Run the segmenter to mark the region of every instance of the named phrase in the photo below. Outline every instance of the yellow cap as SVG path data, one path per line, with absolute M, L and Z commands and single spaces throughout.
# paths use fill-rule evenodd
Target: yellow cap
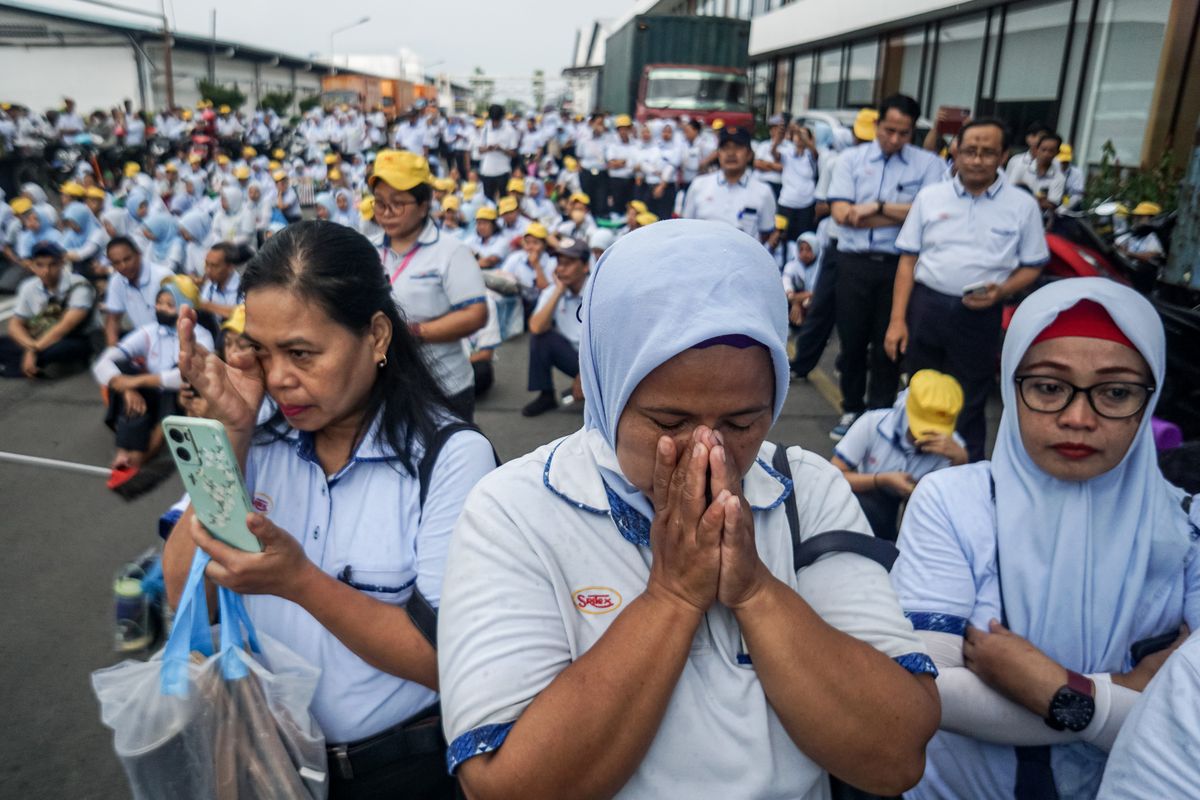
M 433 180 L 427 160 L 423 157 L 407 151 L 389 150 L 382 150 L 378 154 L 374 163 L 373 173 L 367 183 L 373 188 L 378 180 L 382 180 L 397 191 L 408 191 L 420 184 L 428 184 Z
M 286 152 L 281 148 L 275 148 L 272 153 L 272 157 L 277 160 L 281 160 L 286 157 Z
M 928 433 L 950 434 L 954 431 L 958 416 L 963 407 L 963 391 L 958 381 L 951 376 L 931 369 L 925 369 L 917 372 L 910 378 L 906 403 L 909 430 L 916 439 Z
M 238 180 L 244 180 L 249 179 L 251 172 L 250 167 L 242 165 L 235 168 L 234 175 Z
M 230 163 L 230 158 L 223 153 L 218 155 L 217 159 L 218 165 L 226 165 Z
M 331 165 L 338 162 L 338 155 L 331 153 L 325 155 L 324 160 L 325 165 Z
M 468 181 L 461 185 L 461 193 L 464 200 L 471 200 L 478 190 L 478 186 L 477 182 L 472 181 Z
M 1118 203 L 1115 208 L 1113 212 L 1115 216 L 1129 216 L 1129 209 L 1125 205 Z
M 268 170 L 273 172 L 281 168 L 281 163 L 276 160 L 270 160 L 268 163 Z
M 86 197 L 92 199 L 105 199 L 107 195 L 103 189 L 95 186 L 86 188 Z
M 659 217 L 651 212 L 644 212 L 638 214 L 636 217 L 636 221 L 639 226 L 642 227 L 652 224 L 659 221 Z
M 626 114 L 619 114 L 614 121 L 614 125 L 616 128 L 627 127 L 632 127 L 632 121 L 630 116 Z
M 477 128 L 484 126 L 485 122 L 482 118 L 476 118 L 474 123 Z
M 328 172 L 328 179 L 331 181 L 335 181 L 340 180 L 342 176 L 339 170 L 335 168 Z
M 512 192 L 525 193 L 526 189 L 524 178 L 519 177 L 511 177 L 506 186 L 506 191 L 511 193 Z
M 191 121 L 193 114 L 190 109 L 183 109 L 181 113 L 181 118 L 185 121 Z
M 447 195 L 441 202 L 443 211 L 452 209 L 456 211 L 460 209 L 460 202 L 457 196 L 453 195 Z
M 1070 162 L 1073 157 L 1073 149 L 1071 145 L 1066 143 L 1061 143 L 1056 159 L 1061 162 Z
M 456 188 L 455 180 L 448 178 L 439 178 L 434 180 L 432 185 L 435 190 L 445 192 L 453 192 Z
M 545 226 L 539 222 L 532 222 L 526 229 L 524 235 L 527 236 L 532 236 L 545 241 L 548 237 L 548 232 Z
M 33 208 L 33 204 L 31 200 L 25 197 L 17 197 L 9 204 L 15 214 L 22 215 L 28 212 Z
M 635 210 L 638 214 L 647 213 L 649 210 L 647 205 L 643 201 L 637 200 L 633 200 L 628 203 L 629 207 Z
M 577 170 L 578 166 L 578 162 L 576 158 L 572 156 L 566 156 L 564 159 L 564 167 L 569 171 L 573 171 Z
M 718 118 L 711 123 L 711 130 L 718 131 L 725 127 L 725 120 Z
M 70 197 L 81 198 L 85 196 L 85 188 L 80 184 L 74 181 L 69 181 L 61 185 L 60 189 L 60 193 L 64 194 Z
M 1162 213 L 1162 206 L 1156 203 L 1148 201 L 1142 201 L 1132 211 L 1132 216 L 1155 216 Z
M 171 162 L 171 163 L 166 164 L 164 168 L 166 172 L 177 172 L 178 168 L 175 163 Z
M 199 164 L 203 160 L 201 155 L 197 153 L 193 153 L 188 156 L 189 163 L 194 164 Z
M 135 162 L 127 162 L 124 167 L 124 173 L 125 177 L 130 178 L 140 173 L 141 169 L 140 165 Z
M 231 107 L 226 104 L 222 104 L 219 108 L 219 114 L 229 114 L 231 111 Z
M 244 158 L 253 158 L 257 156 L 257 152 L 255 148 L 251 146 L 244 146 L 242 153 Z
M 786 231 L 788 227 L 788 220 L 786 216 L 776 214 L 774 219 L 775 221 L 775 229 L 781 231 Z
M 876 123 L 879 118 L 879 111 L 869 108 L 862 108 L 857 115 L 853 127 L 853 132 L 856 138 L 863 141 L 873 141 L 876 136 Z
M 288 176 L 285 170 L 277 169 L 272 173 L 272 177 L 273 181 L 278 182 L 287 179 Z
M 475 220 L 488 220 L 495 221 L 498 215 L 496 209 L 490 206 L 483 206 L 476 211 Z
M 245 319 L 246 313 L 244 304 L 238 304 L 232 311 L 229 317 L 221 326 L 222 329 L 240 335 L 244 333 L 245 327 Z
M 373 219 L 375 208 L 375 200 L 373 196 L 368 196 L 361 200 L 358 207 L 362 218 L 366 220 Z
M 502 215 L 517 211 L 518 209 L 518 203 L 515 197 L 508 195 L 503 197 L 499 200 L 497 209 L 498 213 Z
M 164 279 L 160 285 L 165 286 L 173 282 L 178 289 L 180 293 L 194 304 L 199 302 L 200 296 L 200 291 L 199 287 L 191 277 L 186 275 L 173 275 Z
M 575 192 L 569 196 L 569 202 L 579 202 L 590 206 L 590 196 L 583 192 Z

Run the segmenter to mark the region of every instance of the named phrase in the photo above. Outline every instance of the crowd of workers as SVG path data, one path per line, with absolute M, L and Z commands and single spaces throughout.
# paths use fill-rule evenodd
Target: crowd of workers
M 1002 120 L 968 120 L 942 153 L 915 145 L 918 103 L 897 94 L 823 141 L 781 116 L 768 119 L 766 140 L 727 125 L 602 115 L 450 116 L 431 106 L 390 121 L 380 110 L 311 110 L 288 133 L 276 117 L 221 108 L 163 114 L 153 124 L 171 146 L 110 171 L 88 160 L 52 192 L 30 183 L 0 213 L 2 253 L 30 270 L 0 349 L 0 375 L 33 378 L 74 362 L 90 363 L 116 436 L 111 487 L 131 480 L 163 444 L 157 421 L 176 412 L 222 421 L 259 510 L 246 523 L 265 549 L 247 554 L 211 537 L 182 500 L 162 558 L 169 594 L 177 600 L 197 547 L 212 557 L 207 577 L 244 595 L 256 625 L 323 670 L 312 709 L 327 739 L 332 797 L 452 797 L 458 779 L 471 796 L 822 797 L 846 788 L 906 797 L 1131 797 L 1177 780 L 1188 741 L 1165 742 L 1153 723 L 1200 733 L 1200 717 L 1177 702 L 1138 698 L 1164 662 L 1172 664 L 1171 692 L 1200 692 L 1187 628 L 1197 625 L 1196 511 L 1158 469 L 1149 423 L 1164 370 L 1162 322 L 1134 291 L 1097 279 L 1066 280 L 1032 292 L 1047 257 L 1045 219 L 1084 191 L 1061 136 L 1035 126 L 1015 156 Z M 497 347 L 524 332 L 529 350 L 527 417 L 583 402 L 583 429 L 502 467 L 473 421 L 475 401 L 493 383 Z M 765 442 L 794 377 L 809 374 L 836 327 L 843 406 L 832 465 L 805 450 Z M 985 418 L 998 360 L 1003 411 L 995 452 L 985 461 Z M 18 137 L 50 122 L 7 108 L 0 136 Z M 70 107 L 43 133 L 71 137 L 83 126 Z M 196 114 L 216 136 L 211 150 L 196 146 Z M 871 532 L 900 546 L 890 557 L 863 543 Z M 1022 299 L 1001 348 L 1001 307 Z M 436 636 L 413 609 L 436 615 Z

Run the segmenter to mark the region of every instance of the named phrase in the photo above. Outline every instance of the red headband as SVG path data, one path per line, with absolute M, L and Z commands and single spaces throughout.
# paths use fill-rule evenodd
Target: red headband
M 1055 320 L 1034 339 L 1031 346 L 1047 340 L 1065 337 L 1080 337 L 1106 340 L 1118 343 L 1136 351 L 1136 347 L 1125 335 L 1116 324 L 1103 306 L 1091 300 L 1081 300 L 1077 304 L 1066 310 L 1059 313 Z

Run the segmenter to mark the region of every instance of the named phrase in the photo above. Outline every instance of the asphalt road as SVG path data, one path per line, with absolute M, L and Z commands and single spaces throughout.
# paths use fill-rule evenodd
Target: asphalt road
M 120 798 L 129 796 L 123 773 L 112 752 L 111 732 L 102 726 L 89 681 L 90 672 L 121 660 L 113 651 L 113 614 L 112 583 L 115 571 L 125 562 L 158 542 L 155 521 L 183 492 L 177 476 L 130 503 L 107 491 L 102 478 L 0 462 L 0 539 L 7 553 L 0 561 L 0 639 L 4 653 L 0 666 L 0 718 L 4 734 L 0 747 L 0 798 Z M 111 459 L 112 435 L 102 422 L 103 410 L 98 391 L 88 373 L 49 382 L 0 380 L 0 450 L 101 466 Z M 526 345 L 520 338 L 498 350 L 497 383 L 479 407 L 478 422 L 506 461 L 580 427 L 583 409 L 577 404 L 529 421 L 518 412 L 530 396 L 525 390 Z M 773 439 L 802 444 L 827 457 L 832 449 L 827 434 L 837 414 L 818 386 L 830 394 L 828 379 L 821 375 L 813 383 L 793 382 L 784 414 L 772 434 Z

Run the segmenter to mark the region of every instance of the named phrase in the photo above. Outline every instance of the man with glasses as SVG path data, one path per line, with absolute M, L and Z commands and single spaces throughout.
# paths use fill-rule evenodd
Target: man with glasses
M 1007 182 L 1000 168 L 1008 144 L 1006 128 L 998 119 L 981 118 L 965 124 L 958 136 L 957 176 L 921 189 L 895 242 L 901 254 L 894 283 L 891 316 L 883 344 L 888 357 L 898 362 L 902 356 L 908 373 L 931 368 L 954 376 L 964 388 L 964 402 L 957 429 L 966 442 L 971 461 L 983 460 L 986 435 L 985 406 L 994 375 L 999 351 L 1003 301 L 1024 291 L 1036 280 L 1049 257 L 1038 205 L 1032 196 Z

